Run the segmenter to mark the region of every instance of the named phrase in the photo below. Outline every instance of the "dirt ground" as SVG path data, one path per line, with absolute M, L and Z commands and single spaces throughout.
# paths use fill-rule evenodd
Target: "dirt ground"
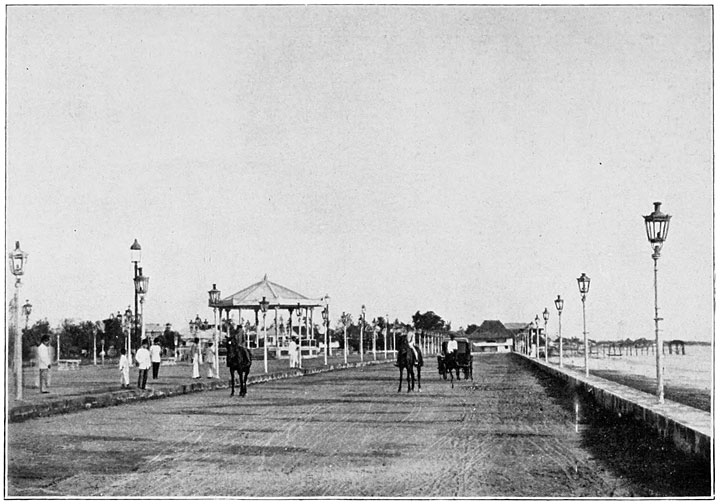
M 246 398 L 230 397 L 227 390 L 215 391 L 33 420 L 8 426 L 7 496 L 215 496 L 260 497 L 645 497 L 708 496 L 712 493 L 710 467 L 676 451 L 635 424 L 606 417 L 553 380 L 528 369 L 512 355 L 476 356 L 473 382 L 463 381 L 451 388 L 430 365 L 425 369 L 422 392 L 397 393 L 397 369 L 389 365 L 342 371 L 253 385 Z

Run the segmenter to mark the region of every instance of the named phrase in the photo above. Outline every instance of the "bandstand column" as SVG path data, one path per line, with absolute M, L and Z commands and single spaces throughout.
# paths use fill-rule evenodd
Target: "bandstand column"
M 298 329 L 299 349 L 299 355 L 298 362 L 300 367 L 302 367 L 302 344 L 301 323 L 301 311 L 299 307 L 297 310 Z
M 305 308 L 305 314 L 306 314 L 304 319 L 305 325 L 306 335 L 310 342 L 309 328 L 308 321 L 309 323 L 309 318 L 307 315 L 308 308 Z M 312 316 L 312 311 L 311 314 Z
M 309 310 L 309 318 L 307 315 L 305 319 L 306 334 L 308 334 L 309 340 L 311 337 L 313 342 L 315 339 L 315 331 L 313 321 L 314 311 L 314 307 L 306 308 L 306 314 Z M 308 317 L 309 319 L 309 326 L 308 323 Z
M 255 318 L 256 336 L 256 348 L 259 348 L 259 308 L 254 309 L 255 314 Z
M 277 304 L 274 308 L 274 316 L 275 334 L 275 338 L 276 354 L 279 358 L 280 354 L 279 351 L 280 344 L 279 339 L 278 318 L 278 309 Z
M 242 308 L 238 308 L 238 324 L 240 325 L 240 329 L 243 331 L 243 335 L 245 333 L 242 324 Z M 240 343 L 241 345 L 245 345 L 245 344 L 242 340 Z M 228 336 L 230 336 L 230 334 L 228 331 Z

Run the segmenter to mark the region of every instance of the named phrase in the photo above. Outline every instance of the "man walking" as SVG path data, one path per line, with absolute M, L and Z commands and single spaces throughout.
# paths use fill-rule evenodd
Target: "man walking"
M 151 360 L 152 366 L 152 377 L 154 381 L 158 378 L 158 374 L 161 363 L 161 352 L 162 350 L 159 344 L 159 339 L 156 338 L 153 342 L 149 349 L 150 353 Z
M 49 377 L 51 365 L 51 359 L 48 345 L 50 340 L 49 334 L 43 334 L 40 345 L 38 346 L 37 353 L 39 372 L 39 377 L 40 393 L 49 393 L 48 388 Z
M 135 358 L 139 369 L 138 380 L 138 388 L 145 389 L 148 375 L 148 371 L 151 366 L 151 360 L 150 353 L 147 347 L 148 345 L 147 340 L 143 340 L 141 348 L 136 353 Z
M 215 378 L 214 371 L 215 373 L 215 355 L 212 342 L 208 342 L 207 346 L 204 352 L 204 358 L 206 369 L 206 378 Z
M 288 347 L 289 363 L 289 368 L 295 368 L 299 367 L 298 364 L 298 347 L 297 342 L 295 337 L 291 337 Z

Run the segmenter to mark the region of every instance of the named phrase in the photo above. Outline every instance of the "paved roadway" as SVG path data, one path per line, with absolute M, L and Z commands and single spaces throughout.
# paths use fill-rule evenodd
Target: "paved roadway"
M 429 358 L 422 393 L 397 393 L 397 369 L 389 365 L 333 372 L 254 385 L 246 398 L 230 398 L 227 389 L 31 420 L 8 425 L 7 496 L 235 496 L 258 497 L 343 496 L 403 497 L 580 497 L 710 495 L 711 489 L 710 469 L 655 441 L 636 425 L 604 418 L 549 379 L 525 368 L 511 355 L 476 356 L 473 382 L 460 381 L 453 389 L 438 376 Z M 578 424 L 573 405 L 579 404 Z

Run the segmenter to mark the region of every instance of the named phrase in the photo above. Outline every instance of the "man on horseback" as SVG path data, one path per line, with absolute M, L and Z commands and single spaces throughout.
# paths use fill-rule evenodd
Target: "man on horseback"
M 406 343 L 409 349 L 411 349 L 413 353 L 415 358 L 415 362 L 418 362 L 418 355 L 417 350 L 415 346 L 415 335 L 414 331 L 410 330 L 406 336 Z M 395 366 L 399 368 L 400 358 L 400 352 L 398 352 L 396 361 Z
M 444 353 L 442 359 L 443 364 L 442 368 L 450 372 L 451 377 L 452 375 L 452 370 L 455 369 L 456 377 L 460 379 L 459 373 L 460 369 L 457 365 L 458 344 L 453 333 L 449 335 L 450 339 L 442 345 Z M 442 357 L 438 357 L 439 361 Z

